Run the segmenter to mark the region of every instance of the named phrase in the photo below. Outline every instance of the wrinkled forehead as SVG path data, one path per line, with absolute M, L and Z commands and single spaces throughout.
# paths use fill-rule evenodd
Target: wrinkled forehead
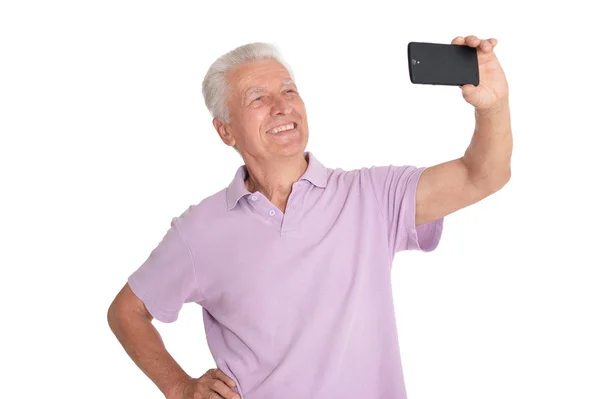
M 249 85 L 251 86 L 246 89 L 242 89 L 241 93 L 244 99 L 245 98 L 251 96 L 252 94 L 259 93 L 263 91 L 267 90 L 267 87 L 263 85 Z M 287 86 L 292 86 L 296 83 L 291 79 L 287 79 L 287 78 L 279 82 L 279 88 L 283 88 Z
M 231 88 L 235 95 L 244 98 L 251 94 L 265 90 L 269 88 L 279 88 L 287 86 L 293 86 L 295 83 L 286 68 L 281 64 L 274 60 L 262 60 L 242 64 L 230 72 L 228 80 Z

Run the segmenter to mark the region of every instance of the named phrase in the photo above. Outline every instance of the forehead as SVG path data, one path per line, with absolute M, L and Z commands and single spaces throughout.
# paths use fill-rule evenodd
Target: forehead
M 289 85 L 294 83 L 287 70 L 282 64 L 274 60 L 259 60 L 245 63 L 230 71 L 229 78 L 229 82 L 233 91 L 240 95 L 246 95 L 258 90 L 270 87 L 279 87 L 282 85 Z

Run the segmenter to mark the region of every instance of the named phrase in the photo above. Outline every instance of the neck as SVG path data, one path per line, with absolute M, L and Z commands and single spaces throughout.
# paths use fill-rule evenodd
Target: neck
M 308 166 L 308 163 L 304 156 L 304 152 L 297 156 L 291 157 L 268 159 L 248 157 L 244 160 L 248 173 L 248 177 L 245 183 L 246 187 L 251 193 L 257 191 L 261 193 L 274 204 L 280 204 L 285 205 L 291 192 L 292 186 L 305 172 Z

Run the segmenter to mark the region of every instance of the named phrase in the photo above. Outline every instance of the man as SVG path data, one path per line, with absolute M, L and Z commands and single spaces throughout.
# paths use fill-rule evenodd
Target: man
M 214 397 L 251 399 L 284 398 L 406 398 L 391 289 L 390 270 L 395 253 L 402 250 L 434 251 L 440 239 L 445 216 L 482 199 L 503 187 L 509 181 L 512 143 L 506 78 L 493 50 L 498 40 L 456 37 L 451 43 L 478 48 L 480 86 L 466 85 L 461 88 L 464 99 L 475 107 L 476 128 L 470 145 L 461 158 L 427 168 L 389 165 L 346 171 L 324 167 L 311 152 L 304 152 L 309 138 L 306 110 L 290 70 L 271 45 L 255 43 L 237 48 L 218 59 L 208 71 L 202 88 L 215 128 L 224 143 L 235 148 L 244 160 L 228 187 L 194 205 L 171 221 L 171 227 L 143 265 L 136 270 L 112 303 L 108 313 L 109 325 L 127 352 L 168 398 Z M 151 321 L 174 322 L 183 303 L 194 301 L 202 306 L 207 341 L 218 368 L 195 380 L 186 374 L 166 350 Z

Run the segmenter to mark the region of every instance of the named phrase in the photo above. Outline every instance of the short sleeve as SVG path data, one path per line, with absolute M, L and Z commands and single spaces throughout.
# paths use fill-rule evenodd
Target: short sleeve
M 176 321 L 180 310 L 184 303 L 200 301 L 202 297 L 196 279 L 192 254 L 178 227 L 177 218 L 173 218 L 170 227 L 157 247 L 153 249 L 146 261 L 134 272 L 128 278 L 128 283 L 135 295 L 143 301 L 152 316 L 162 322 L 169 323 Z
M 417 226 L 415 222 L 416 216 L 416 193 L 419 180 L 425 167 L 418 168 L 413 166 L 390 166 L 375 166 L 368 169 L 369 174 L 376 198 L 381 210 L 388 233 L 389 246 L 393 254 L 403 250 L 420 250 L 426 252 L 433 251 L 439 244 L 443 228 L 443 218 Z

